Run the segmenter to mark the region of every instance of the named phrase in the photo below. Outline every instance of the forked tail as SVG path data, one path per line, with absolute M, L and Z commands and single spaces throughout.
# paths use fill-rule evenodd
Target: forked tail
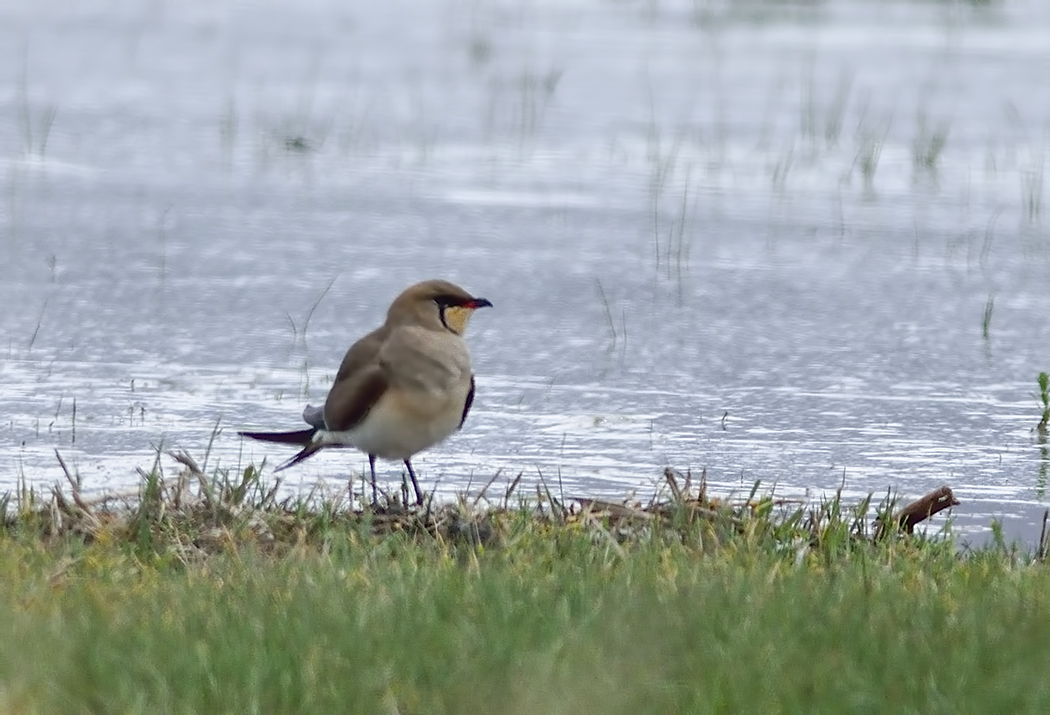
M 316 443 L 312 441 L 317 429 L 312 427 L 307 429 L 287 432 L 237 432 L 242 436 L 266 442 L 285 444 L 292 444 L 302 446 L 302 450 L 290 459 L 275 468 L 275 472 L 281 471 L 301 462 L 311 456 L 324 446 L 322 443 Z

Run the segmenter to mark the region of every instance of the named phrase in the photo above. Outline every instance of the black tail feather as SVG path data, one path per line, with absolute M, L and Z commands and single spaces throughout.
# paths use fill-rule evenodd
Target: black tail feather
M 313 455 L 326 445 L 317 443 L 310 443 L 293 457 L 275 468 L 274 472 L 280 472 L 301 462 Z
M 261 441 L 286 444 L 293 444 L 305 446 L 310 444 L 317 429 L 312 427 L 308 429 L 285 432 L 248 432 L 244 431 L 238 432 L 239 435 Z

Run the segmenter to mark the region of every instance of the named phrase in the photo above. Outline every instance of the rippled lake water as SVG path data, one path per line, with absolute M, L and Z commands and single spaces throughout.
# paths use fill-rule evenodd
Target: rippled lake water
M 529 490 L 544 480 L 569 496 L 650 496 L 666 465 L 705 473 L 717 492 L 747 492 L 756 481 L 786 497 L 897 492 L 909 498 L 948 483 L 964 503 L 954 511 L 958 528 L 977 534 L 1001 518 L 1007 533 L 1032 540 L 1045 507 L 1049 456 L 1031 432 L 1040 415 L 1035 376 L 1050 367 L 1050 245 L 1044 178 L 1050 95 L 1044 91 L 1050 9 L 1039 2 L 554 2 L 401 1 L 368 5 L 336 2 L 22 2 L 0 4 L 0 393 L 0 490 L 61 480 L 56 447 L 90 490 L 133 486 L 161 443 L 231 466 L 284 460 L 289 450 L 240 441 L 235 430 L 293 428 L 305 403 L 322 401 L 345 347 L 380 321 L 390 299 L 411 281 L 443 276 L 494 302 L 470 326 L 480 393 L 465 431 L 415 459 L 422 481 L 445 495 L 518 475 Z M 284 476 L 290 489 L 342 488 L 347 474 L 368 467 L 364 456 L 345 452 L 316 458 Z M 387 463 L 381 474 L 397 484 L 398 465 Z

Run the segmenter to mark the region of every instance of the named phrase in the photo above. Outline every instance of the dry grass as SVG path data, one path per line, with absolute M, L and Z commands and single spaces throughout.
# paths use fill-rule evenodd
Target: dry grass
M 474 496 L 462 495 L 450 503 L 437 503 L 432 496 L 420 507 L 409 507 L 395 494 L 384 494 L 378 505 L 312 494 L 279 498 L 280 482 L 266 483 L 254 464 L 240 471 L 221 469 L 208 474 L 186 451 L 160 452 L 150 472 L 140 468 L 141 483 L 137 488 L 88 497 L 56 451 L 68 481 L 45 492 L 24 489 L 0 500 L 6 514 L 3 529 L 8 534 L 60 543 L 73 539 L 89 544 L 99 540 L 128 545 L 141 555 L 161 556 L 187 565 L 247 547 L 266 553 L 282 554 L 304 546 L 322 548 L 341 536 L 380 537 L 396 534 L 419 540 L 493 547 L 510 544 L 524 520 L 541 529 L 569 529 L 590 535 L 594 542 L 621 553 L 626 543 L 653 540 L 694 545 L 709 553 L 728 546 L 803 553 L 847 550 L 899 538 L 918 522 L 955 502 L 947 486 L 924 499 L 940 498 L 940 504 L 931 508 L 921 500 L 896 512 L 897 499 L 889 494 L 876 505 L 870 496 L 855 505 L 845 505 L 838 495 L 814 504 L 759 495 L 757 483 L 746 499 L 728 500 L 709 495 L 705 476 L 666 468 L 663 487 L 649 501 L 558 497 L 542 482 L 531 495 L 520 493 L 520 473 L 498 496 L 491 493 L 496 476 Z M 165 456 L 176 465 L 173 471 L 161 467 Z

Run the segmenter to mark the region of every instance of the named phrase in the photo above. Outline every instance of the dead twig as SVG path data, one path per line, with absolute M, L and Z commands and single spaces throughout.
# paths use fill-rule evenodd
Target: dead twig
M 581 516 L 586 515 L 592 516 L 603 513 L 614 519 L 635 519 L 645 521 L 649 521 L 654 518 L 654 514 L 642 509 L 599 499 L 581 498 L 570 498 L 570 500 L 582 506 Z
M 70 486 L 73 505 L 70 505 L 57 485 L 51 489 L 56 504 L 62 512 L 66 514 L 68 518 L 75 518 L 80 522 L 80 526 L 89 532 L 95 533 L 102 525 L 93 512 L 92 508 L 82 497 L 80 487 L 80 480 L 72 474 L 58 450 L 54 449 L 56 457 Z
M 488 482 L 484 486 L 473 501 L 473 508 L 476 508 L 482 500 L 486 498 L 488 490 L 492 485 L 502 474 L 502 469 L 498 469 Z
M 522 478 L 524 472 L 520 470 L 517 475 L 506 489 L 503 499 L 503 508 L 505 509 L 509 507 L 509 501 L 511 496 L 518 486 Z
M 897 528 L 908 534 L 913 533 L 915 526 L 943 510 L 960 504 L 949 487 L 945 485 L 908 504 L 893 518 L 893 522 Z M 880 520 L 876 534 L 876 541 L 887 535 L 888 527 L 885 521 Z
M 669 487 L 676 501 L 681 502 L 686 498 L 683 493 L 677 482 L 674 470 L 667 466 L 664 471 L 665 480 Z
M 1044 510 L 1044 512 L 1040 534 L 1040 538 L 1037 553 L 1037 560 L 1042 561 L 1046 560 L 1048 541 L 1047 542 L 1048 533 L 1047 535 L 1048 518 L 1050 518 L 1050 509 Z

